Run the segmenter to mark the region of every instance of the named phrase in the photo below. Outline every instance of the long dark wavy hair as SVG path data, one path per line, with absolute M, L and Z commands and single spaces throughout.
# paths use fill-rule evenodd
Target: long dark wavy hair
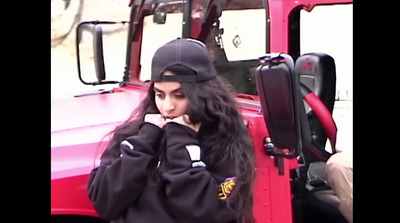
M 228 207 L 235 213 L 238 213 L 239 223 L 254 223 L 253 210 L 253 188 L 255 173 L 255 158 L 253 145 L 242 116 L 233 95 L 233 88 L 227 81 L 218 76 L 208 81 L 193 83 L 181 83 L 183 94 L 189 99 L 188 109 L 186 114 L 189 116 L 191 123 L 202 123 L 199 132 L 199 139 L 201 147 L 206 149 L 204 161 L 207 165 L 207 169 L 212 170 L 216 168 L 226 167 L 226 163 L 230 162 L 236 177 L 236 183 L 234 188 L 227 200 Z M 155 93 L 153 89 L 154 83 L 150 83 L 147 95 L 124 123 L 117 127 L 114 131 L 110 132 L 114 136 L 110 143 L 120 143 L 124 138 L 138 133 L 139 127 L 143 122 L 145 114 L 150 113 L 159 113 L 155 103 Z M 187 67 L 179 66 L 173 66 L 167 69 L 177 75 L 183 75 L 195 72 Z

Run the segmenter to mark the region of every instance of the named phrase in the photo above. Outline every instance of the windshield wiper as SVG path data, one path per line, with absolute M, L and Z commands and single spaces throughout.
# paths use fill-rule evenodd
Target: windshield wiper
M 93 95 L 101 94 L 112 93 L 114 92 L 113 89 L 97 89 L 95 90 L 91 90 L 79 93 L 79 94 L 74 95 L 74 97 L 79 97 Z

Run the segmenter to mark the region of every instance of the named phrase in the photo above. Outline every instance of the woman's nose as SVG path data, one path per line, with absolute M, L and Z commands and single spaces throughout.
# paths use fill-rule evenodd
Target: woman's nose
M 169 112 L 175 109 L 175 107 L 173 102 L 174 101 L 170 99 L 172 98 L 166 97 L 163 104 L 163 108 L 164 112 Z

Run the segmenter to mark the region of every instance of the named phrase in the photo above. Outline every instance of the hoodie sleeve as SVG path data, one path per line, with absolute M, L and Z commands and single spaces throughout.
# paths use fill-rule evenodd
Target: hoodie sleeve
M 197 137 L 197 133 L 188 127 L 172 122 L 166 124 L 165 128 L 166 132 L 167 144 L 166 160 L 168 168 L 161 174 L 165 181 L 167 201 L 172 211 L 177 217 L 185 222 L 190 222 L 194 223 L 201 222 L 228 222 L 236 219 L 236 215 L 228 210 L 226 200 L 234 186 L 236 181 L 235 176 L 221 176 L 221 173 L 212 173 L 206 170 L 206 165 L 201 159 L 201 151 Z M 226 172 L 232 172 L 232 170 L 226 170 Z
M 136 200 L 147 182 L 147 175 L 149 166 L 157 162 L 157 158 L 155 150 L 157 147 L 162 134 L 162 129 L 150 123 L 143 123 L 137 135 L 126 138 L 119 144 L 117 143 L 113 146 L 120 146 L 121 156 L 115 160 L 111 161 L 110 157 L 103 155 L 99 166 L 93 169 L 90 174 L 87 187 L 88 191 L 88 195 L 95 209 L 102 218 L 110 221 L 120 216 L 123 211 Z M 116 149 L 110 147 L 105 151 Z

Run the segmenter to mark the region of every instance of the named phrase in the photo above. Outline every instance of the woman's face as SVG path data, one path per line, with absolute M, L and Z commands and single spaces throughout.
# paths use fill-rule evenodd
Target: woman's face
M 184 94 L 180 82 L 154 82 L 155 101 L 156 105 L 159 111 L 163 117 L 171 119 L 179 116 L 185 114 L 188 108 L 188 102 L 189 104 L 188 98 Z M 163 75 L 175 75 L 169 71 L 165 71 Z

